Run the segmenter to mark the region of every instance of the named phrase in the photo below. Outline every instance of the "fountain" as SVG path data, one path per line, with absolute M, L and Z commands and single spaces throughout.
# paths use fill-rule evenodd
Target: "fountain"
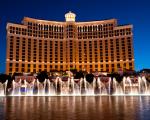
M 11 94 L 8 95 L 15 96 L 79 96 L 84 95 L 88 96 L 101 95 L 150 95 L 150 86 L 145 77 L 144 76 L 142 77 L 135 78 L 127 77 L 123 77 L 123 79 L 120 83 L 114 78 L 107 77 L 107 79 L 105 79 L 101 77 L 96 77 L 94 78 L 92 83 L 90 83 L 85 79 L 87 78 L 82 78 L 77 80 L 72 77 L 70 77 L 65 80 L 64 80 L 60 77 L 58 77 L 53 80 L 45 79 L 45 81 L 41 83 L 38 79 L 33 79 L 32 81 L 22 80 L 21 79 L 17 81 L 13 80 L 12 83 Z M 7 85 L 8 81 L 7 80 L 4 84 L 0 83 L 0 96 L 5 96 L 7 92 Z
M 6 94 L 6 90 L 8 81 L 4 82 L 6 83 L 0 83 L 0 96 L 5 96 Z

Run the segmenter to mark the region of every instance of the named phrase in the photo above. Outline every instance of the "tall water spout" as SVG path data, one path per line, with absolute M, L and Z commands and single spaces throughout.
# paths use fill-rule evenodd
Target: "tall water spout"
M 0 96 L 5 96 L 7 91 L 7 85 L 8 81 L 7 79 L 5 83 L 0 83 Z
M 145 90 L 144 94 L 149 94 L 148 88 L 147 81 L 145 77 L 146 76 L 142 76 L 142 80 L 144 83 L 145 88 L 144 92 Z
M 19 96 L 23 95 L 28 96 L 45 96 L 68 95 L 94 95 L 150 95 L 150 86 L 145 77 L 143 76 L 144 77 L 139 77 L 135 78 L 131 77 L 123 77 L 123 81 L 119 83 L 115 78 L 101 77 L 97 77 L 92 80 L 94 81 L 90 83 L 88 82 L 87 82 L 86 78 L 82 78 L 79 80 L 72 77 L 70 77 L 67 79 L 63 79 L 59 77 L 56 78 L 51 80 L 47 79 L 45 79 L 43 83 L 39 82 L 39 80 L 37 79 L 33 79 L 33 81 L 21 80 L 21 79 L 18 81 L 13 80 L 12 83 L 12 93 L 11 95 L 15 96 Z M 6 95 L 7 87 L 8 80 L 4 84 L 0 83 L 0 96 L 2 96 Z

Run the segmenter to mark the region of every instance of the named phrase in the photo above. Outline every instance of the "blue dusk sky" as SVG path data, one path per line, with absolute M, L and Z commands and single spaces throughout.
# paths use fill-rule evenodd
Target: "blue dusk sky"
M 135 70 L 139 70 L 145 68 L 150 68 L 150 53 L 149 49 L 150 43 L 150 1 L 148 0 L 0 0 L 0 53 L 1 51 L 0 58 L 0 73 L 4 73 L 5 71 L 6 43 L 6 26 L 7 22 L 18 23 L 20 24 L 24 16 L 29 17 L 40 19 L 48 20 L 65 21 L 64 14 L 70 11 L 74 12 L 77 16 L 75 21 L 84 21 L 101 20 L 115 18 L 118 20 L 118 24 L 120 25 L 125 24 L 133 24 L 133 29 L 134 39 L 133 43 L 134 47 L 135 69 Z

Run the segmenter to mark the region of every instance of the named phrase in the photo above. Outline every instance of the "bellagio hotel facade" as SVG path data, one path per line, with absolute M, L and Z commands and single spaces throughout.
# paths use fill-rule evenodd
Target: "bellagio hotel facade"
M 46 71 L 48 72 L 52 70 L 62 71 L 69 70 L 75 67 L 78 71 L 83 70 L 88 72 L 101 71 L 112 72 L 116 72 L 121 69 L 122 70 L 127 69 L 134 70 L 133 42 L 132 25 L 117 25 L 117 20 L 113 19 L 97 21 L 81 22 L 76 22 L 75 19 L 76 15 L 71 12 L 65 14 L 65 21 L 63 22 L 42 20 L 25 17 L 24 18 L 21 24 L 7 23 L 7 42 L 6 65 L 6 73 L 11 74 L 15 72 L 35 72 Z

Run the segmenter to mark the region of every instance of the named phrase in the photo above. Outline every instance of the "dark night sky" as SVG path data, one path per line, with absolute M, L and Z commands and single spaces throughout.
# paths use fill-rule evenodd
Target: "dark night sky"
M 5 65 L 6 43 L 6 23 L 8 22 L 17 23 L 21 23 L 22 20 L 24 16 L 35 18 L 39 19 L 50 20 L 64 21 L 64 14 L 69 11 L 76 13 L 77 17 L 76 16 L 76 21 L 83 21 L 100 20 L 112 18 L 116 18 L 117 19 L 119 24 L 133 24 L 134 28 L 133 30 L 134 38 L 134 46 L 135 66 L 135 70 L 139 70 L 143 68 L 150 68 L 150 54 L 149 50 L 150 42 L 150 1 L 148 0 L 0 0 L 0 52 L 1 50 L 0 59 L 0 72 L 5 72 Z

